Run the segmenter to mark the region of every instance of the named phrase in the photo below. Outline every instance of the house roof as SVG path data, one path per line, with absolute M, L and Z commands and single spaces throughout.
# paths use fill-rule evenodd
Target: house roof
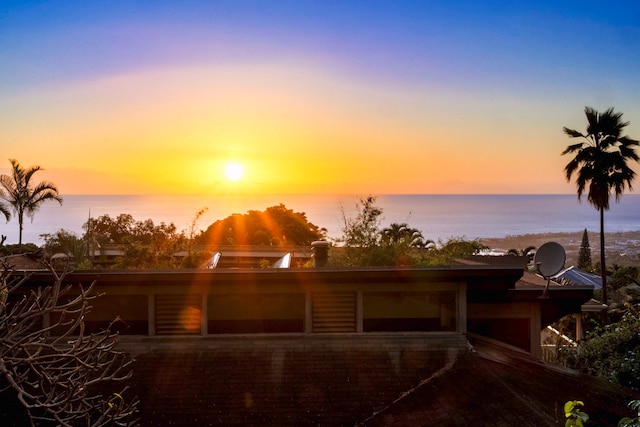
M 600 426 L 615 426 L 622 417 L 633 415 L 626 405 L 630 399 L 638 399 L 638 393 L 603 380 L 563 368 L 533 360 L 518 352 L 477 339 L 472 339 L 474 350 L 463 354 L 445 372 L 424 381 L 421 385 L 369 419 L 356 425 L 369 427 L 378 426 L 450 426 L 473 425 L 509 426 L 518 425 L 553 426 L 564 425 L 563 404 L 570 400 L 582 400 L 585 404 L 584 410 L 590 417 L 589 424 Z
M 582 400 L 594 426 L 614 426 L 621 417 L 631 415 L 626 404 L 638 394 L 602 380 L 536 361 L 515 350 L 473 337 L 471 349 L 465 337 L 446 334 L 383 334 L 351 335 L 330 334 L 321 336 L 269 337 L 243 336 L 199 340 L 171 339 L 157 340 L 154 348 L 138 351 L 128 394 L 140 397 L 141 421 L 144 426 L 162 425 L 183 426 L 201 425 L 322 426 L 358 425 L 363 426 L 449 426 L 472 425 L 510 426 L 515 425 L 555 426 L 564 423 L 563 405 L 566 400 Z
M 21 254 L 17 254 L 1 257 L 2 260 L 7 263 L 8 266 L 16 270 L 21 270 L 19 271 L 28 270 L 45 270 L 45 269 L 42 263 L 42 253 L 43 252 L 39 251 Z
M 561 271 L 551 278 L 558 281 L 564 280 L 570 284 L 575 285 L 588 286 L 592 286 L 596 289 L 602 289 L 602 281 L 601 276 L 581 270 L 574 266 L 571 266 Z

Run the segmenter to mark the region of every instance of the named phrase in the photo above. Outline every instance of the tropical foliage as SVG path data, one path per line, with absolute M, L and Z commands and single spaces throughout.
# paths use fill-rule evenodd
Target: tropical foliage
M 331 265 L 339 267 L 380 266 L 439 266 L 448 264 L 457 258 L 465 258 L 478 253 L 487 248 L 478 240 L 468 241 L 461 238 L 452 238 L 445 242 L 441 241 L 437 244 L 431 240 L 425 239 L 421 231 L 411 227 L 406 223 L 393 223 L 386 227 L 381 227 L 381 218 L 384 210 L 376 205 L 376 196 L 361 197 L 356 203 L 357 213 L 355 217 L 347 217 L 343 209 L 343 224 L 341 228 L 342 234 L 339 238 L 335 239 L 336 244 L 332 250 L 329 260 Z
M 323 238 L 324 231 L 314 224 L 308 221 L 305 212 L 295 212 L 282 204 L 266 208 L 264 211 L 251 210 L 244 214 L 233 214 L 226 218 L 213 223 L 203 232 L 197 236 L 195 240 L 198 244 L 207 246 L 232 245 L 298 246 L 308 246 L 314 241 Z
M 428 266 L 440 266 L 449 264 L 454 261 L 466 259 L 474 255 L 478 255 L 489 248 L 479 240 L 481 239 L 467 240 L 462 237 L 452 237 L 445 241 L 439 240 L 437 245 L 432 251 L 428 251 L 422 255 L 419 265 Z
M 527 264 L 532 262 L 535 255 L 536 246 L 528 246 L 524 248 L 519 250 L 514 248 L 508 249 L 505 253 L 505 255 L 512 256 L 519 256 L 526 257 L 527 259 Z
M 45 242 L 43 247 L 48 257 L 60 255 L 64 255 L 73 267 L 81 269 L 91 267 L 91 259 L 89 256 L 89 245 L 86 239 L 78 237 L 75 233 L 62 229 L 52 234 L 45 234 L 40 236 Z
M 622 121 L 622 113 L 616 112 L 612 107 L 601 113 L 590 107 L 585 107 L 585 113 L 588 123 L 585 134 L 564 126 L 563 130 L 570 138 L 580 138 L 580 142 L 570 145 L 563 151 L 563 155 L 569 154 L 574 156 L 565 167 L 566 177 L 569 182 L 575 173 L 578 199 L 586 192 L 588 202 L 600 212 L 600 261 L 602 274 L 603 292 L 603 303 L 607 303 L 605 250 L 604 233 L 604 211 L 609 210 L 610 194 L 614 192 L 616 203 L 626 188 L 630 189 L 636 174 L 629 164 L 632 160 L 637 162 L 639 158 L 635 151 L 639 141 L 623 135 L 624 128 L 630 123 Z
M 353 217 L 347 217 L 343 208 L 342 217 L 341 236 L 335 240 L 336 246 L 332 251 L 330 258 L 330 263 L 335 266 L 346 267 L 411 265 L 414 261 L 415 250 L 424 246 L 424 239 L 421 232 L 405 223 L 394 223 L 385 228 L 381 227 L 381 217 L 383 213 L 383 209 L 376 205 L 376 196 L 368 196 L 359 198 L 356 203 L 357 214 Z
M 584 403 L 582 401 L 575 400 L 571 401 L 567 401 L 564 405 L 564 411 L 566 420 L 565 427 L 583 427 L 588 420 L 590 416 L 581 410 L 580 407 L 584 407 Z
M 96 218 L 91 218 L 82 226 L 85 231 L 84 239 L 91 251 L 100 252 L 110 246 L 115 246 L 124 252 L 123 256 L 118 259 L 113 268 L 176 268 L 179 264 L 173 255 L 186 245 L 183 233 L 178 232 L 176 226 L 172 223 L 167 224 L 163 222 L 156 225 L 151 219 L 141 220 L 135 220 L 131 214 L 120 214 L 115 219 L 106 214 Z
M 611 295 L 608 313 L 611 320 L 616 321 L 620 320 L 625 313 L 634 307 L 640 307 L 640 268 L 633 266 L 622 267 L 614 265 L 614 270 L 608 282 L 608 289 Z
M 50 182 L 44 181 L 37 183 L 32 182 L 33 176 L 37 171 L 44 170 L 39 166 L 33 166 L 26 168 L 22 167 L 18 161 L 14 159 L 9 159 L 12 167 L 10 176 L 5 174 L 0 175 L 0 186 L 2 189 L 0 196 L 10 205 L 18 220 L 19 226 L 19 240 L 18 244 L 22 245 L 22 235 L 25 215 L 32 219 L 42 203 L 53 199 L 62 205 L 63 199 L 59 196 L 57 186 Z M 3 209 L 2 213 L 6 216 L 6 212 Z
M 568 367 L 593 375 L 602 377 L 636 390 L 640 390 L 640 313 L 636 307 L 630 306 L 619 322 L 609 324 L 603 327 L 597 327 L 588 333 L 586 338 L 578 343 L 578 347 L 564 347 L 560 349 L 560 361 Z
M 625 417 L 621 419 L 617 426 L 620 427 L 640 427 L 640 400 L 633 400 L 628 403 L 628 407 L 634 411 L 638 415 L 633 418 Z

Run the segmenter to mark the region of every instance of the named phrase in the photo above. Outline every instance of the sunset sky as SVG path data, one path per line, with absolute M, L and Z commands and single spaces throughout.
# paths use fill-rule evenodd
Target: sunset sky
M 562 126 L 585 130 L 584 106 L 603 110 L 613 105 L 630 123 L 627 134 L 640 139 L 640 8 L 633 2 L 547 1 L 514 2 L 442 1 L 41 1 L 1 1 L 0 7 L 0 172 L 6 173 L 11 157 L 26 166 L 38 164 L 47 169 L 38 177 L 56 182 L 62 194 L 340 193 L 345 194 L 424 193 L 574 193 L 575 185 L 564 180 L 563 168 L 569 159 L 559 155 L 571 141 L 562 133 Z M 232 161 L 243 168 L 230 179 L 224 172 Z

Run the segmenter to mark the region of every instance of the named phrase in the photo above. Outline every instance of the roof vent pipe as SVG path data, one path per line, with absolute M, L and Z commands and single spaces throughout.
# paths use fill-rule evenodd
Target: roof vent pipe
M 315 268 L 322 268 L 327 266 L 328 260 L 328 253 L 330 245 L 330 242 L 323 240 L 318 241 L 314 241 L 311 243 L 313 255 L 312 255 Z

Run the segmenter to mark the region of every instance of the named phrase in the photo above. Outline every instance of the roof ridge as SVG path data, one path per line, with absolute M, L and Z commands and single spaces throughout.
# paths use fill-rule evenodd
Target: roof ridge
M 442 367 L 427 378 L 422 380 L 415 386 L 408 390 L 403 392 L 395 399 L 385 406 L 373 412 L 370 416 L 355 424 L 355 427 L 362 426 L 391 407 L 412 394 L 413 393 L 420 388 L 436 379 L 452 369 L 455 364 L 459 359 L 460 353 L 464 350 L 448 348 L 447 351 L 447 361 L 443 367 Z M 470 352 L 471 348 L 469 345 L 469 349 L 463 351 Z

